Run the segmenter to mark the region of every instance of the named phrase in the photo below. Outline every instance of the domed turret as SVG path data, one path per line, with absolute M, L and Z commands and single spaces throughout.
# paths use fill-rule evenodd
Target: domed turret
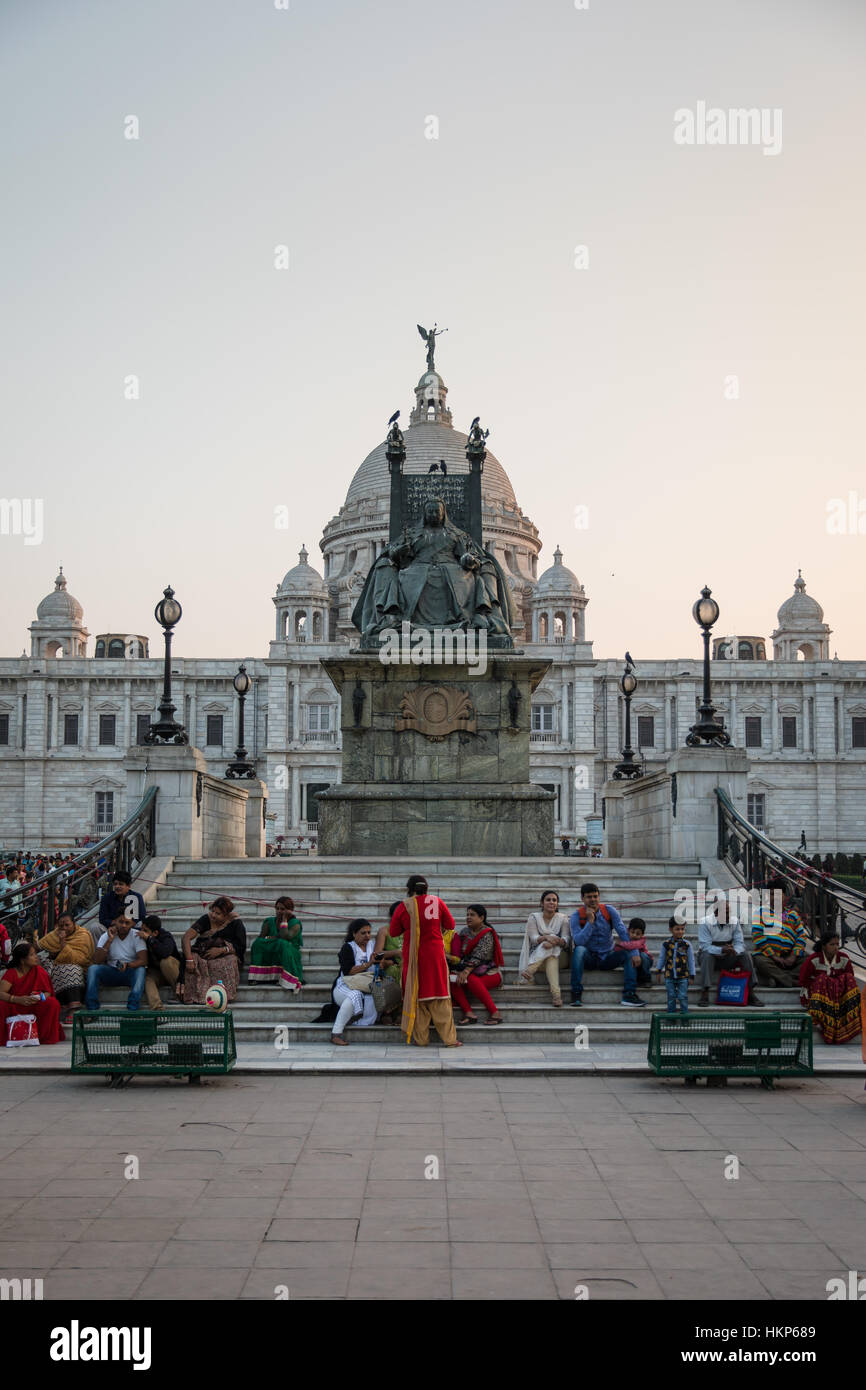
M 799 657 L 808 661 L 829 659 L 829 637 L 832 631 L 824 621 L 824 611 L 820 604 L 806 592 L 806 585 L 800 570 L 794 585 L 794 594 L 783 603 L 778 611 L 778 627 L 772 634 L 775 660 L 794 661 Z
M 532 642 L 585 641 L 585 611 L 587 600 L 584 589 L 575 574 L 562 563 L 562 550 L 557 546 L 554 555 L 554 563 L 541 576 L 529 601 L 532 614 Z
M 31 656 L 51 658 L 78 656 L 86 656 L 86 640 L 89 635 L 84 626 L 83 606 L 67 590 L 67 582 L 61 566 L 55 581 L 54 590 L 39 603 L 35 622 L 28 629 L 31 635 Z
M 295 642 L 327 641 L 329 637 L 329 597 L 328 588 L 322 576 L 308 562 L 308 552 L 303 545 L 299 555 L 299 563 L 286 573 L 273 600 L 277 610 L 276 625 L 276 639 Z

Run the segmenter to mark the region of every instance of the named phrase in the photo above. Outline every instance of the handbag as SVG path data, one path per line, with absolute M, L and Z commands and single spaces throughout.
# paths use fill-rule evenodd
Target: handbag
M 397 981 L 387 976 L 380 975 L 374 981 L 370 992 L 379 1016 L 390 1012 L 402 1003 L 402 991 Z
M 7 1017 L 7 1034 L 6 1047 L 39 1046 L 37 1019 L 35 1015 L 29 1014 L 21 1014 Z
M 372 970 L 352 975 L 342 977 L 345 988 L 357 990 L 366 994 L 371 994 L 374 979 L 374 975 Z
M 717 998 L 717 1004 L 732 1006 L 743 1006 L 748 1004 L 750 976 L 748 971 L 722 971 L 719 975 Z

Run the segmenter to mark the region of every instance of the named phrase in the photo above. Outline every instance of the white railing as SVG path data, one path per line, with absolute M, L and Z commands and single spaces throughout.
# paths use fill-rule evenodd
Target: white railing
M 113 821 L 108 823 L 98 822 L 93 825 L 91 833 L 95 835 L 100 839 L 113 833 L 114 829 Z
M 316 742 L 327 743 L 332 743 L 336 742 L 337 734 L 337 730 L 323 730 L 319 731 L 311 730 L 305 730 L 303 733 L 303 742 L 308 743 Z
M 555 743 L 560 741 L 560 737 L 558 733 L 554 732 L 545 732 L 532 730 L 530 733 L 530 742 Z

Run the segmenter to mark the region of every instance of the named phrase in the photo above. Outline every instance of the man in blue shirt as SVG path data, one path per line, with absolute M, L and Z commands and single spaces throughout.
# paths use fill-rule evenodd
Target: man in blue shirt
M 613 906 L 601 903 L 598 886 L 592 883 L 584 883 L 581 888 L 582 906 L 571 915 L 570 927 L 573 944 L 571 971 L 572 1007 L 580 1007 L 582 1003 L 583 973 L 585 968 L 607 971 L 623 968 L 623 989 L 621 1005 L 625 1007 L 644 1007 L 646 1001 L 639 998 L 636 992 L 636 972 L 639 959 L 638 954 L 614 949 L 614 931 L 622 941 L 629 941 L 628 933 L 620 915 Z

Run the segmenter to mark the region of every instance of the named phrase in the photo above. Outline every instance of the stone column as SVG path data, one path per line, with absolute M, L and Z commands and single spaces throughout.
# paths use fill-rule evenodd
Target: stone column
M 300 779 L 299 774 L 300 770 L 296 762 L 291 765 L 291 828 L 298 828 L 300 825 L 301 816 L 300 803 Z
M 778 702 L 778 687 L 776 683 L 772 681 L 771 686 L 771 741 L 770 750 L 773 754 L 779 751 L 780 745 L 779 715 Z
M 564 665 L 561 674 L 561 716 L 560 741 L 564 743 L 568 738 L 568 688 L 567 669 Z M 566 820 L 564 823 L 569 824 Z
M 203 796 L 199 804 L 196 795 L 199 774 L 203 780 L 207 772 L 206 760 L 199 750 L 191 746 L 158 745 L 131 749 L 126 762 L 127 786 L 127 807 L 137 806 L 152 785 L 158 786 L 155 853 L 159 855 L 201 858 L 203 850 Z
M 267 788 L 261 780 L 245 780 L 240 784 L 248 794 L 246 809 L 246 856 L 253 858 L 265 858 L 266 832 L 264 820 L 264 811 L 268 805 Z
M 746 788 L 749 760 L 744 748 L 681 748 L 667 762 L 666 773 L 677 776 L 677 815 L 671 819 L 670 857 L 676 859 L 714 860 L 717 855 L 718 833 L 718 803 L 714 792 L 717 785 L 725 790 L 739 813 L 746 817 Z
M 619 858 L 623 856 L 623 795 L 626 785 L 625 781 L 614 781 L 610 779 L 602 786 L 602 795 L 604 803 L 603 852 L 605 857 Z M 588 815 L 587 822 L 591 819 Z
M 124 750 L 135 742 L 132 726 L 132 700 L 131 696 L 132 686 L 131 678 L 123 681 L 123 706 L 120 745 Z
M 300 681 L 297 673 L 293 685 L 292 742 L 299 743 L 301 738 L 300 723 Z

